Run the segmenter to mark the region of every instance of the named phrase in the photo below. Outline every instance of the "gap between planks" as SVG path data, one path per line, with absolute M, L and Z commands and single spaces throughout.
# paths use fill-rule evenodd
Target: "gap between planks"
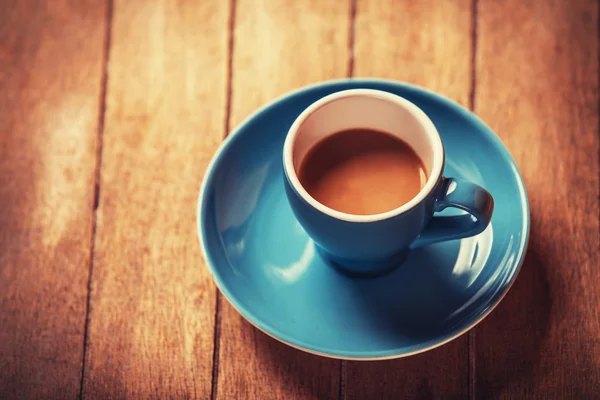
M 227 137 L 230 131 L 233 76 L 233 59 L 235 40 L 235 32 L 236 12 L 237 4 L 236 0 L 230 0 L 228 27 L 227 49 L 228 55 L 226 76 L 226 96 L 223 139 Z M 221 320 L 221 295 L 218 288 L 215 287 L 215 311 L 213 341 L 213 356 L 211 386 L 211 400 L 216 400 L 218 393 L 219 364 L 220 352 Z
M 91 295 L 94 261 L 94 256 L 97 227 L 97 211 L 99 206 L 100 196 L 100 186 L 102 159 L 103 143 L 103 138 L 105 123 L 106 105 L 108 78 L 108 68 L 110 57 L 110 53 L 112 34 L 113 8 L 113 0 L 106 0 L 106 24 L 103 51 L 103 57 L 100 94 L 96 147 L 96 163 L 94 171 L 93 184 L 94 192 L 92 210 L 92 226 L 90 238 L 89 266 L 87 288 L 87 293 L 85 315 L 83 342 L 82 361 L 79 399 L 83 398 L 85 378 L 86 359 L 89 335 Z
M 471 79 L 469 97 L 469 109 L 473 112 L 475 112 L 476 90 L 477 78 L 476 74 L 478 22 L 478 0 L 472 0 L 471 17 L 471 58 L 470 63 L 471 75 Z M 468 369 L 467 374 L 468 386 L 467 388 L 469 400 L 475 399 L 476 395 L 475 390 L 475 371 L 476 367 L 475 344 L 476 339 L 474 330 L 470 329 L 467 335 Z
M 348 34 L 347 77 L 350 78 L 354 77 L 355 44 L 357 5 L 357 0 L 349 0 L 349 23 Z M 346 365 L 347 361 L 343 360 L 340 360 L 339 369 L 339 399 L 344 400 L 346 396 Z

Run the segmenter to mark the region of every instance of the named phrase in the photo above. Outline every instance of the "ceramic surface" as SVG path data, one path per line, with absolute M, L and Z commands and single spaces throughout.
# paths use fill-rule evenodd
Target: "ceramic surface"
M 285 189 L 294 215 L 324 256 L 354 276 L 374 276 L 398 265 L 408 255 L 408 250 L 434 243 L 473 236 L 482 232 L 489 224 L 493 208 L 493 199 L 486 190 L 466 180 L 448 179 L 441 176 L 444 165 L 444 150 L 441 138 L 434 125 L 424 112 L 406 99 L 384 91 L 365 89 L 342 90 L 321 99 L 306 109 L 295 121 L 287 135 L 283 151 L 283 166 L 286 183 Z M 343 213 L 325 206 L 314 199 L 302 186 L 296 173 L 309 149 L 325 137 L 332 134 L 357 127 L 386 132 L 408 143 L 423 161 L 429 174 L 428 180 L 418 194 L 409 201 L 392 210 L 375 215 L 355 215 Z M 468 215 L 436 217 L 433 213 L 441 211 L 448 207 L 454 207 L 468 212 Z M 387 185 L 397 185 L 395 181 L 388 181 Z
M 377 359 L 401 357 L 434 348 L 462 334 L 484 318 L 499 302 L 511 286 L 523 261 L 529 234 L 529 208 L 523 181 L 512 158 L 497 136 L 474 115 L 452 101 L 418 87 L 388 81 L 356 79 L 329 82 L 305 88 L 281 98 L 255 113 L 227 138 L 210 164 L 202 186 L 198 206 L 198 231 L 207 265 L 218 287 L 230 303 L 251 323 L 266 333 L 288 344 L 303 350 L 331 357 L 353 359 Z M 486 188 L 494 196 L 495 208 L 491 223 L 482 234 L 471 238 L 434 244 L 412 250 L 404 264 L 385 275 L 375 278 L 351 278 L 328 265 L 320 256 L 293 214 L 285 194 L 282 161 L 282 150 L 286 133 L 297 116 L 309 105 L 320 98 L 334 92 L 352 88 L 371 88 L 398 94 L 420 107 L 434 123 L 442 138 L 446 153 L 444 175 L 468 180 Z M 447 210 L 440 215 L 458 215 L 461 211 Z

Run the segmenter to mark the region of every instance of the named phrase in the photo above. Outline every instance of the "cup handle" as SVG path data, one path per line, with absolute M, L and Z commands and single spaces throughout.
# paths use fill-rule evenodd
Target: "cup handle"
M 417 239 L 412 244 L 411 249 L 439 242 L 464 238 L 476 235 L 484 231 L 490 222 L 494 206 L 494 199 L 489 192 L 481 187 L 466 180 L 450 178 L 443 178 L 442 187 L 434 201 L 434 212 L 439 212 L 448 207 L 458 208 L 469 213 L 464 215 L 456 216 L 438 217 L 434 216 L 430 221 Z

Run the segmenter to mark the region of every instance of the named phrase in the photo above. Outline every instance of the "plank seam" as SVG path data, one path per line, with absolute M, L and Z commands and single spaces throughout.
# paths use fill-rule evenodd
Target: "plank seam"
M 339 371 L 339 399 L 341 400 L 345 400 L 346 396 L 346 386 L 345 382 L 346 368 L 346 360 L 340 360 Z
M 472 0 L 471 21 L 471 58 L 470 63 L 471 75 L 471 79 L 469 97 L 469 107 L 473 112 L 475 109 L 475 94 L 477 81 L 476 70 L 477 37 L 478 35 L 478 0 Z
M 228 55 L 227 64 L 226 98 L 224 124 L 224 131 L 223 138 L 228 136 L 230 128 L 231 109 L 232 99 L 233 73 L 233 56 L 235 40 L 234 30 L 235 26 L 236 8 L 237 7 L 236 0 L 231 0 L 230 5 L 228 27 L 227 47 Z M 221 296 L 218 288 L 215 288 L 215 311 L 213 341 L 213 356 L 211 386 L 211 400 L 216 400 L 218 393 L 219 363 L 220 357 L 221 321 Z
M 349 22 L 348 41 L 348 50 L 347 73 L 348 78 L 354 76 L 354 66 L 355 56 L 354 52 L 355 44 L 355 30 L 357 7 L 357 0 L 349 0 L 350 6 Z
M 94 195 L 92 213 L 92 225 L 90 241 L 89 266 L 84 331 L 81 374 L 79 399 L 83 399 L 86 363 L 86 358 L 89 340 L 89 333 L 91 302 L 91 296 L 93 272 L 94 268 L 94 259 L 97 225 L 97 211 L 99 206 L 101 173 L 103 144 L 103 137 L 105 126 L 106 103 L 108 80 L 108 68 L 110 57 L 110 53 L 112 34 L 113 8 L 113 0 L 107 0 L 106 7 L 106 29 L 103 50 L 103 59 L 98 121 L 96 151 L 96 163 L 94 173 Z
M 220 339 L 221 331 L 220 327 L 221 323 L 220 318 L 220 304 L 221 300 L 219 290 L 215 287 L 215 299 L 216 297 L 215 308 L 214 328 L 213 337 L 213 359 L 211 383 L 211 400 L 213 400 L 217 398 L 219 362 L 220 350 Z
M 469 107 L 471 111 L 475 112 L 476 88 L 477 81 L 476 70 L 476 65 L 478 29 L 478 0 L 472 0 L 471 19 L 471 58 L 470 62 L 471 76 L 471 80 L 469 96 Z M 475 340 L 476 340 L 474 330 L 469 330 L 467 337 L 468 365 L 467 377 L 468 381 L 468 399 L 470 400 L 475 399 L 476 394 L 475 387 L 475 383 L 476 375 L 475 371 L 476 367 Z
M 354 73 L 355 53 L 356 18 L 357 12 L 357 0 L 349 0 L 349 18 L 348 45 L 347 49 L 348 53 L 347 76 L 349 78 L 353 77 Z M 344 400 L 346 396 L 346 360 L 340 360 L 339 369 L 339 391 L 338 395 L 340 400 Z

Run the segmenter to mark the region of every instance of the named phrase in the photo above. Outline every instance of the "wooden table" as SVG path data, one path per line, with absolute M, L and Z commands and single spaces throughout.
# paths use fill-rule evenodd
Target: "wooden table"
M 138 398 L 263 399 L 537 398 L 600 399 L 599 136 L 598 2 L 593 0 L 555 1 L 484 0 L 420 1 L 364 0 L 334 1 L 311 0 L 151 1 L 74 0 L 33 1 L 3 0 L 0 6 L 0 399 Z M 195 231 L 195 207 L 199 186 L 209 160 L 228 131 L 258 107 L 288 91 L 317 81 L 350 76 L 380 77 L 416 83 L 439 92 L 474 110 L 496 131 L 512 153 L 525 178 L 531 204 L 531 241 L 519 278 L 500 306 L 471 332 L 436 350 L 404 359 L 382 362 L 342 362 L 309 355 L 282 345 L 254 329 L 218 294 L 202 259 Z

